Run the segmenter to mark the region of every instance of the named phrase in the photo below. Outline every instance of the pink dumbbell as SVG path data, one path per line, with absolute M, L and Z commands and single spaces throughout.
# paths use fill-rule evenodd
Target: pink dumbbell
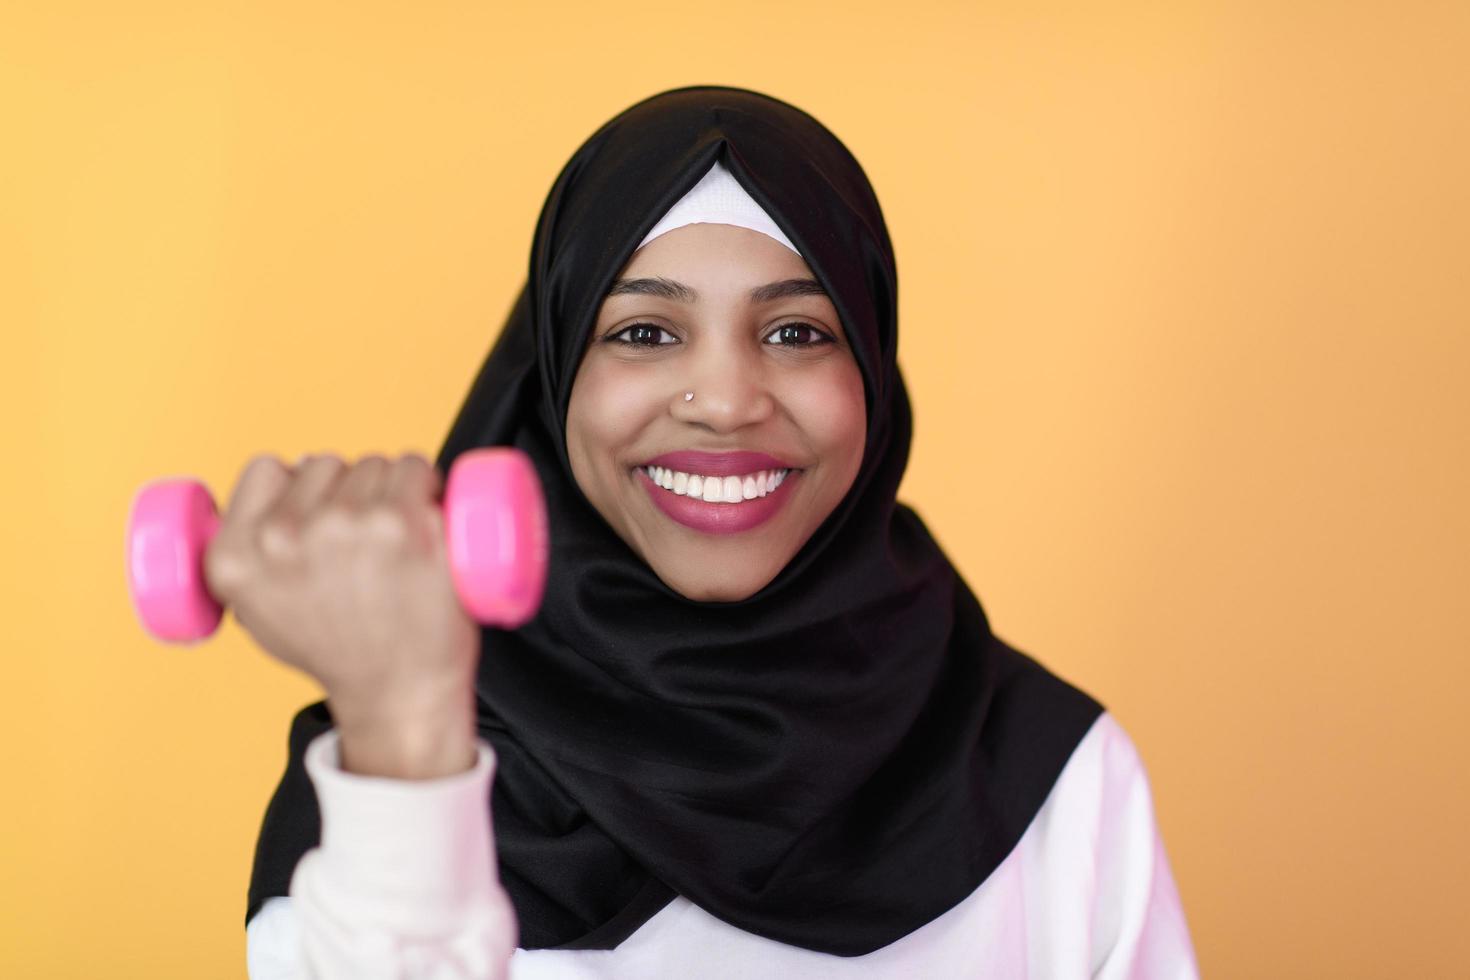
M 448 477 L 442 502 L 448 556 L 456 592 L 466 611 L 478 622 L 513 629 L 528 621 L 539 607 L 545 584 L 548 545 L 545 503 L 534 468 L 523 452 L 506 446 L 470 450 L 457 457 Z M 221 620 L 223 608 L 205 589 L 202 554 L 221 523 L 216 504 L 204 485 L 187 477 L 152 481 L 136 494 L 129 518 L 126 545 L 127 576 L 134 605 L 145 628 L 160 640 L 189 643 L 211 635 Z

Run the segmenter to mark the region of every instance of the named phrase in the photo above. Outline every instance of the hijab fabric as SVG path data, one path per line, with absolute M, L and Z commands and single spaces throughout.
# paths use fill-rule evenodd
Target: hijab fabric
M 514 445 L 530 455 L 546 491 L 552 549 L 545 598 L 536 616 L 517 631 L 484 628 L 478 690 L 479 731 L 498 755 L 490 801 L 501 879 L 516 909 L 522 948 L 613 948 L 678 894 L 743 931 L 842 957 L 868 953 L 906 935 L 969 897 L 1014 847 L 1102 706 L 993 634 L 981 606 L 913 510 L 895 500 L 912 441 L 910 406 L 897 362 L 896 267 L 880 206 L 858 162 L 822 124 L 790 104 L 740 88 L 699 86 L 668 91 L 632 106 L 591 135 L 556 178 L 536 226 L 527 283 L 481 369 L 435 463 L 445 475 L 459 454 L 482 445 Z M 650 229 L 720 161 L 797 247 L 836 306 L 864 379 L 868 426 L 861 469 L 847 495 L 774 580 L 744 601 L 690 601 L 664 584 L 595 511 L 573 479 L 565 442 L 568 401 L 585 340 L 612 281 Z M 267 811 L 257 849 L 247 920 L 269 896 L 286 894 L 297 859 L 319 841 L 320 814 L 301 760 L 307 743 L 332 725 L 325 704 L 304 708 L 292 725 L 287 769 Z

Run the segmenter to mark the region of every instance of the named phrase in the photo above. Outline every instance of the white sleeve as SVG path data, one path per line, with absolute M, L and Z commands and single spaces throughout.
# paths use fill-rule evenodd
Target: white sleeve
M 378 978 L 414 978 L 418 980 L 504 980 L 518 937 L 513 908 L 497 877 L 488 800 L 496 760 L 490 744 L 479 740 L 477 764 L 471 771 L 431 780 L 400 780 L 347 773 L 340 768 L 338 734 L 335 729 L 318 736 L 308 747 L 303 762 L 316 792 L 322 816 L 321 845 L 307 852 L 298 863 L 290 884 L 290 898 L 269 899 L 247 926 L 247 960 L 250 980 L 374 980 Z
M 1093 914 L 1093 977 L 1097 980 L 1198 980 L 1198 970 L 1184 913 L 1155 818 L 1149 782 L 1137 750 L 1123 729 L 1108 716 L 1104 716 L 1103 796 L 1096 839 L 1098 858 Z

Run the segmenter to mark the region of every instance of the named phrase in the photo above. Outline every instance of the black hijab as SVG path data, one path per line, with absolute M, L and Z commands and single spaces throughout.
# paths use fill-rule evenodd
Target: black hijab
M 679 893 L 730 925 L 785 943 L 845 956 L 868 953 L 908 934 L 968 897 L 1013 849 L 1101 706 L 992 634 L 982 609 L 914 511 L 895 500 L 912 440 L 910 406 L 896 360 L 896 264 L 879 204 L 858 162 L 822 124 L 789 104 L 742 89 L 701 85 L 667 92 L 636 104 L 603 126 L 576 152 L 553 185 L 536 226 L 528 281 L 438 455 L 441 474 L 468 448 L 509 443 L 529 453 L 547 492 L 552 554 L 544 605 L 519 631 L 484 630 L 478 690 L 479 731 L 499 757 L 490 800 L 501 879 L 516 909 L 523 948 L 613 948 Z M 864 378 L 868 428 L 862 467 L 846 497 L 773 581 L 748 599 L 723 604 L 688 600 L 665 585 L 592 508 L 573 479 L 565 444 L 566 410 L 584 342 L 609 286 L 645 234 L 719 159 L 796 245 L 834 302 Z M 294 864 L 319 838 L 319 812 L 301 760 L 307 743 L 332 723 L 320 702 L 298 713 L 291 732 L 288 768 L 263 820 L 246 921 L 269 896 L 286 894 Z

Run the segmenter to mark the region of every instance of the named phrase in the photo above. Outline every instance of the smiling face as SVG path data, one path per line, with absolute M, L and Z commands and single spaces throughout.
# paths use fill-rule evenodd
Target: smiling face
M 566 435 L 573 476 L 593 507 L 669 587 L 696 601 L 734 601 L 748 597 L 773 579 L 842 500 L 860 468 L 866 431 L 863 379 L 834 307 L 801 257 L 765 234 L 726 224 L 692 224 L 661 235 L 634 253 L 601 305 L 571 391 Z

